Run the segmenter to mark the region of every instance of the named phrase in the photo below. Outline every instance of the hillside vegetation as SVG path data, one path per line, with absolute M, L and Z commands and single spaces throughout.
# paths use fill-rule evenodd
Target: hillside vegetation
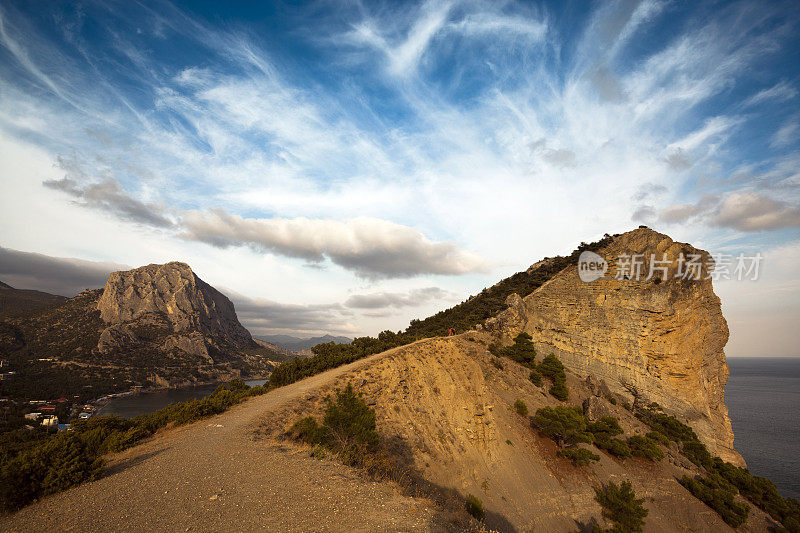
M 534 268 L 519 272 L 484 290 L 480 293 L 453 307 L 435 314 L 423 320 L 413 319 L 404 332 L 383 331 L 376 338 L 367 336 L 356 338 L 349 344 L 324 343 L 312 347 L 313 356 L 306 359 L 299 359 L 283 363 L 271 375 L 270 384 L 276 386 L 285 385 L 325 370 L 425 338 L 445 336 L 451 328 L 457 333 L 467 331 L 505 309 L 508 296 L 516 293 L 523 298 L 548 281 L 566 267 L 576 264 L 579 256 L 584 250 L 595 251 L 605 247 L 613 238 L 607 234 L 601 239 L 592 243 L 583 243 L 569 255 L 547 258 Z

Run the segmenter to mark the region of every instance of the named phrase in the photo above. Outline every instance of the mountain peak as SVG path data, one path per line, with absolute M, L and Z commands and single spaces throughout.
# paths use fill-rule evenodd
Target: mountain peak
M 187 263 L 179 262 L 170 262 L 163 264 L 152 264 L 126 271 L 118 271 L 111 274 L 97 303 L 101 318 L 110 327 L 104 334 L 105 339 L 112 347 L 126 324 L 135 322 L 165 329 L 176 335 L 203 336 L 202 342 L 196 338 L 191 343 L 182 341 L 178 344 L 183 350 L 207 357 L 209 344 L 214 345 L 224 344 L 236 350 L 252 346 L 253 341 L 249 333 L 239 322 L 232 302 L 224 295 L 195 275 Z

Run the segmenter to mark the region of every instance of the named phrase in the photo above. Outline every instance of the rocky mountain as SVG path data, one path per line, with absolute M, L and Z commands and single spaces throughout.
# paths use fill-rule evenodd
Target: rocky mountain
M 87 398 L 137 385 L 147 387 L 166 387 L 236 378 L 261 377 L 269 373 L 276 361 L 285 360 L 286 354 L 257 344 L 238 320 L 232 303 L 228 298 L 196 276 L 187 264 L 173 262 L 112 273 L 103 289 L 86 291 L 56 306 L 0 323 L 0 354 L 16 372 L 15 377 L 0 383 L 3 393 L 23 397 L 60 397 L 69 393 Z
M 31 312 L 35 312 L 64 302 L 68 298 L 34 290 L 16 289 L 5 283 L 0 282 L 0 319 L 4 318 L 20 316 Z
M 585 245 L 570 256 L 546 259 L 448 310 L 413 324 L 405 333 L 358 339 L 352 345 L 332 346 L 308 359 L 293 358 L 283 381 L 233 410 L 174 432 L 164 432 L 116 459 L 123 467 L 103 479 L 38 502 L 14 516 L 12 529 L 26 530 L 65 518 L 90 528 L 101 516 L 106 529 L 126 529 L 145 517 L 167 529 L 175 522 L 208 529 L 257 526 L 269 530 L 342 529 L 342 515 L 353 521 L 350 529 L 397 530 L 397 523 L 433 531 L 591 531 L 614 526 L 615 518 L 633 526 L 602 531 L 642 531 L 636 521 L 645 518 L 644 531 L 739 531 L 800 530 L 798 502 L 782 498 L 771 483 L 735 466 L 745 464 L 735 449 L 723 394 L 728 372 L 723 349 L 729 333 L 708 273 L 713 266 L 707 253 L 644 227 Z M 102 291 L 88 291 L 67 302 L 48 318 L 64 321 L 76 309 L 95 309 L 66 330 L 86 333 L 96 326 L 94 358 L 100 354 L 97 344 L 105 331 L 122 332 L 110 353 L 120 358 L 128 344 L 126 327 L 134 340 L 164 352 L 170 336 L 195 335 L 204 345 L 193 357 L 216 359 L 215 351 L 236 345 L 236 328 L 223 301 L 180 266 L 152 265 L 144 272 L 123 273 Z M 585 252 L 602 274 L 583 281 L 580 270 Z M 681 275 L 688 257 L 702 265 L 694 277 Z M 631 485 L 626 504 L 608 487 Z M 623 266 L 633 257 L 640 258 L 639 275 Z M 444 337 L 435 333 L 455 325 L 462 332 Z M 148 339 L 145 331 L 171 331 Z M 154 508 L 152 494 L 165 494 Z M 480 524 L 466 513 L 484 517 Z M 81 352 L 76 340 L 69 350 Z
M 239 323 L 232 302 L 218 291 L 197 277 L 186 263 L 173 262 L 161 265 L 153 264 L 128 271 L 111 273 L 97 304 L 100 318 L 107 326 L 102 332 L 98 345 L 100 351 L 106 353 L 127 345 L 141 343 L 144 339 L 134 331 L 148 329 L 150 338 L 154 335 L 162 343 L 156 348 L 166 352 L 175 349 L 213 361 L 215 355 L 250 348 L 256 346 L 249 332 Z
M 735 464 L 745 463 L 733 447 L 733 432 L 724 399 L 724 389 L 729 373 L 723 349 L 728 339 L 728 328 L 708 275 L 712 262 L 708 253 L 646 228 L 640 228 L 616 237 L 596 253 L 609 262 L 606 277 L 589 282 L 581 281 L 577 267 L 566 268 L 538 289 L 523 298 L 515 294 L 508 298 L 509 308 L 486 324 L 487 329 L 500 333 L 507 342 L 521 330 L 530 334 L 539 353 L 555 353 L 570 370 L 583 377 L 594 376 L 605 381 L 613 391 L 627 396 L 631 402 L 656 403 L 687 421 L 713 453 Z M 694 280 L 674 276 L 690 257 L 702 268 Z M 638 277 L 623 273 L 618 280 L 615 275 L 631 257 L 642 258 Z M 652 259 L 659 261 L 653 276 L 649 276 Z
M 352 342 L 352 338 L 341 336 L 334 336 L 327 334 L 326 335 L 308 338 L 303 338 L 287 335 L 263 335 L 259 337 L 260 339 L 294 352 L 298 352 L 309 349 L 318 344 L 333 342 L 339 344 L 346 344 Z

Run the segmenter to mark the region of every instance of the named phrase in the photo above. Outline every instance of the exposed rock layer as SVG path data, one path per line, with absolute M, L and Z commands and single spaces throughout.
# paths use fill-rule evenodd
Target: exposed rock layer
M 540 354 L 556 353 L 569 369 L 581 376 L 598 376 L 616 392 L 626 394 L 633 401 L 655 402 L 688 422 L 712 453 L 736 464 L 745 464 L 733 446 L 733 432 L 724 399 L 724 389 L 729 373 L 723 349 L 728 339 L 728 328 L 705 266 L 699 279 L 677 279 L 681 254 L 685 260 L 699 255 L 699 262 L 707 265 L 712 263 L 708 253 L 646 228 L 641 228 L 618 236 L 598 253 L 610 263 L 606 277 L 590 282 L 581 281 L 577 266 L 567 268 L 524 299 L 512 294 L 508 301 L 510 307 L 496 318 L 487 321 L 487 326 L 502 333 L 507 339 L 523 330 L 531 334 Z M 624 266 L 617 258 L 640 253 L 643 260 L 640 279 L 615 279 L 615 273 Z M 655 267 L 667 267 L 667 274 L 656 268 L 649 280 L 651 257 L 668 263 L 656 263 Z

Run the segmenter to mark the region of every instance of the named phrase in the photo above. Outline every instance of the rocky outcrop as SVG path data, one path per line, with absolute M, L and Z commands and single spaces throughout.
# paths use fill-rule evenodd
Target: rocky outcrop
M 486 327 L 509 339 L 522 330 L 530 334 L 540 354 L 555 353 L 570 370 L 582 377 L 593 376 L 604 381 L 613 392 L 624 395 L 632 402 L 655 402 L 690 424 L 712 453 L 736 464 L 745 464 L 733 446 L 733 433 L 724 399 L 724 389 L 729 373 L 723 349 L 728 339 L 728 328 L 708 275 L 712 264 L 709 254 L 645 227 L 617 236 L 597 253 L 609 262 L 605 277 L 587 283 L 581 280 L 577 266 L 568 267 L 523 299 L 512 295 L 508 300 L 509 308 L 494 319 L 487 320 Z M 682 269 L 686 273 L 689 260 L 703 265 L 696 280 L 675 276 Z M 638 278 L 626 265 L 630 259 L 641 263 Z
M 161 265 L 153 264 L 127 271 L 114 272 L 110 276 L 96 305 L 102 320 L 107 326 L 101 335 L 98 347 L 103 352 L 142 341 L 156 342 L 163 351 L 178 350 L 213 361 L 214 354 L 253 347 L 254 343 L 249 333 L 238 321 L 233 304 L 227 297 L 196 276 L 186 263 L 172 262 Z

